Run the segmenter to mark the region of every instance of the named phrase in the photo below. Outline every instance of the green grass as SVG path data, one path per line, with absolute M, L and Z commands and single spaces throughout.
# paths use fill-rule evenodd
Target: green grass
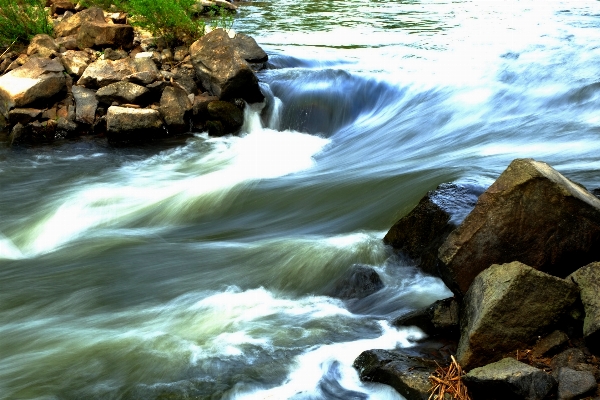
M 25 43 L 29 41 L 34 36 L 42 33 L 51 35 L 53 31 L 52 26 L 47 13 L 44 7 L 46 1 L 38 0 L 0 0 L 0 47 L 6 47 L 15 41 Z

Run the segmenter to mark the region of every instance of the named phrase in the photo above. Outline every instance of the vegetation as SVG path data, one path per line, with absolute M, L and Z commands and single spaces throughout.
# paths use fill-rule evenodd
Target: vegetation
M 44 7 L 46 3 L 41 0 L 0 0 L 0 47 L 6 47 L 16 41 L 24 43 L 28 42 L 32 37 L 38 34 L 52 34 L 53 29 L 47 13 Z

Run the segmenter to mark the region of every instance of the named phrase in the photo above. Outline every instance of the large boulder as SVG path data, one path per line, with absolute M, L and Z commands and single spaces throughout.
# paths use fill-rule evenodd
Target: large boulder
M 583 326 L 583 334 L 588 346 L 597 353 L 600 349 L 600 262 L 594 262 L 579 269 L 570 275 L 567 279 L 573 282 L 579 287 L 581 300 L 584 308 L 585 316 Z
M 124 24 L 112 24 L 96 21 L 84 21 L 81 26 L 78 33 L 77 40 L 78 47 L 82 49 L 94 47 L 130 47 L 133 41 L 134 31 L 132 26 Z
M 59 93 L 65 86 L 66 81 L 62 64 L 56 59 L 48 59 L 33 57 L 22 66 L 11 71 L 0 77 L 0 111 L 7 118 L 9 110 L 16 107 L 22 107 L 42 99 L 47 99 Z
M 106 116 L 107 130 L 108 141 L 121 143 L 134 142 L 150 140 L 162 134 L 162 127 L 163 123 L 157 110 L 112 106 L 108 108 Z
M 249 63 L 252 69 L 256 71 L 262 69 L 264 65 L 268 60 L 268 55 L 256 42 L 253 38 L 245 34 L 237 33 L 233 39 L 233 41 L 237 49 L 238 54 Z
M 382 289 L 384 284 L 377 272 L 372 267 L 356 264 L 351 266 L 348 270 L 333 283 L 332 289 L 328 291 L 328 295 L 342 299 L 360 299 L 368 296 Z
M 431 386 L 429 377 L 435 370 L 437 365 L 435 361 L 407 355 L 397 351 L 392 351 L 376 349 L 362 352 L 352 365 L 358 372 L 361 380 L 386 384 L 392 387 L 403 396 L 411 400 L 427 400 L 430 395 L 429 390 Z
M 422 309 L 417 310 L 401 316 L 392 321 L 392 325 L 397 326 L 416 326 L 429 336 L 444 336 L 450 338 L 458 336 L 459 330 L 459 306 L 458 301 L 454 298 L 446 298 L 448 299 L 438 300 L 431 305 Z
M 579 185 L 566 178 L 547 164 L 529 159 L 518 159 L 513 161 L 488 190 L 481 195 L 474 209 L 457 229 L 450 234 L 439 250 L 441 278 L 455 294 L 464 295 L 476 275 L 493 264 L 519 261 L 536 269 L 561 277 L 565 277 L 581 266 L 600 259 L 600 200 Z
M 73 86 L 72 91 L 75 103 L 75 121 L 85 124 L 90 126 L 94 124 L 95 120 L 98 103 L 95 93 L 93 90 L 78 86 Z
M 146 103 L 150 96 L 150 91 L 148 88 L 130 82 L 120 81 L 100 88 L 96 93 L 96 97 L 100 103 L 111 104 L 115 102 L 122 104 L 124 103 L 135 104 L 142 104 Z
M 475 188 L 463 186 L 451 183 L 445 183 L 440 185 L 434 190 L 428 192 L 410 212 L 395 223 L 383 238 L 384 242 L 417 262 L 420 269 L 429 274 L 438 276 L 438 252 L 439 248 L 449 235 L 473 208 L 481 192 Z
M 105 23 L 103 10 L 97 7 L 91 7 L 91 8 L 81 11 L 67 18 L 62 19 L 54 28 L 55 37 L 64 37 L 78 34 L 80 28 L 83 23 L 89 21 Z
M 197 77 L 201 80 L 203 86 L 213 94 L 224 100 L 240 98 L 249 103 L 261 102 L 265 99 L 259 87 L 258 80 L 248 63 L 239 53 L 235 43 L 223 29 L 215 29 L 191 45 L 190 50 L 191 60 L 196 72 Z
M 511 358 L 505 358 L 500 361 L 471 370 L 463 379 L 470 393 L 474 399 L 501 400 L 509 399 L 513 400 L 543 400 L 556 386 L 556 382 L 554 378 L 543 371 Z
M 81 77 L 77 82 L 78 85 L 84 86 L 90 88 L 97 88 L 106 86 L 121 81 L 129 81 L 134 83 L 146 85 L 151 83 L 158 79 L 159 75 L 159 71 L 153 61 L 149 58 L 127 58 L 118 60 L 98 60 L 88 66 Z
M 169 131 L 176 133 L 186 132 L 190 129 L 189 116 L 193 104 L 185 90 L 181 88 L 169 86 L 165 88 L 161 97 L 159 111 L 165 122 Z
M 525 348 L 539 336 L 548 332 L 577 300 L 578 292 L 576 285 L 563 279 L 549 275 L 518 262 L 491 266 L 476 277 L 463 300 L 463 311 L 461 317 L 461 335 L 457 351 L 457 359 L 466 371 L 500 359 L 503 355 L 520 348 Z

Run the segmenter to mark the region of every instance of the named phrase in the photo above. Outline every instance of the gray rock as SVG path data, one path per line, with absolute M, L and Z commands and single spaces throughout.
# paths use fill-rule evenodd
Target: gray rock
M 72 91 L 75 102 L 75 121 L 89 125 L 93 125 L 95 121 L 95 116 L 98 103 L 95 93 L 93 90 L 78 86 L 73 86 Z
M 511 358 L 505 358 L 500 361 L 471 370 L 463 379 L 463 380 L 469 391 L 475 399 L 501 400 L 509 399 L 538 400 L 542 400 L 553 390 L 556 385 L 555 379 L 550 375 L 541 370 L 535 368 Z
M 459 305 L 455 298 L 446 298 L 448 299 L 438 300 L 431 305 L 423 309 L 417 310 L 396 318 L 391 324 L 395 326 L 416 326 L 429 336 L 437 336 L 442 335 L 448 337 L 458 337 L 459 331 Z
M 170 132 L 180 133 L 189 131 L 189 114 L 192 108 L 192 103 L 188 97 L 188 94 L 182 89 L 174 87 L 166 87 L 163 92 L 160 101 L 160 106 L 159 110 Z
M 560 277 L 565 277 L 581 266 L 600 259 L 600 200 L 580 185 L 570 181 L 547 164 L 529 159 L 518 159 L 513 161 L 494 183 L 480 196 L 476 206 L 459 227 L 450 234 L 439 250 L 441 278 L 454 293 L 460 296 L 466 292 L 476 275 L 491 265 L 519 261 L 541 271 Z
M 597 387 L 596 379 L 592 373 L 587 371 L 577 371 L 566 367 L 559 369 L 558 376 L 558 399 L 563 400 L 568 400 L 580 398 L 584 395 L 594 391 Z
M 260 102 L 264 100 L 264 96 L 260 90 L 257 78 L 247 62 L 238 53 L 236 45 L 223 29 L 215 29 L 191 45 L 190 50 L 191 60 L 198 77 L 206 89 L 223 100 L 229 100 L 237 98 L 241 98 L 250 103 Z
M 461 335 L 457 351 L 457 359 L 466 371 L 495 361 L 506 354 L 519 348 L 523 348 L 534 342 L 538 335 L 542 335 L 551 330 L 562 316 L 577 299 L 577 288 L 573 283 L 544 273 L 518 262 L 491 266 L 476 277 L 463 300 L 463 312 L 461 316 Z
M 328 295 L 342 299 L 359 299 L 370 295 L 382 289 L 384 285 L 379 275 L 372 267 L 356 264 L 350 267 L 344 274 L 333 283 L 333 288 L 329 291 Z
M 160 113 L 155 110 L 112 106 L 108 108 L 106 116 L 107 132 L 108 141 L 120 143 L 133 142 L 150 140 L 162 134 L 162 127 L 163 123 L 160 117 Z
M 353 366 L 357 370 L 362 381 L 371 382 L 383 383 L 391 386 L 403 396 L 410 400 L 416 399 L 423 400 L 427 400 L 430 394 L 429 390 L 431 386 L 428 378 L 435 371 L 437 364 L 433 361 L 427 360 L 417 357 L 408 356 L 397 351 L 379 350 L 366 350 L 354 361 Z
M 77 38 L 78 47 L 81 49 L 96 47 L 131 47 L 134 35 L 134 31 L 132 26 L 123 24 L 112 24 L 96 21 L 86 21 L 81 24 Z
M 136 59 L 126 58 L 118 60 L 98 60 L 89 65 L 77 83 L 77 85 L 93 88 L 103 87 L 121 81 L 128 81 L 139 84 L 147 85 L 158 79 L 159 75 L 158 69 L 151 59 L 146 58 Z
M 268 61 L 268 55 L 256 42 L 253 38 L 244 34 L 237 33 L 233 39 L 236 49 L 241 58 L 242 58 L 248 62 L 253 70 L 257 71 L 263 68 L 265 63 Z
M 600 262 L 594 262 L 579 269 L 570 275 L 567 279 L 572 281 L 579 287 L 581 300 L 584 308 L 585 315 L 583 327 L 583 334 L 589 347 L 596 352 L 600 351 L 600 296 L 598 295 L 600 292 Z
M 96 93 L 96 97 L 99 102 L 106 104 L 112 104 L 113 102 L 135 104 L 145 104 L 149 99 L 150 90 L 145 87 L 129 82 L 117 82 L 100 88 Z
M 117 49 L 115 50 L 110 48 L 106 48 L 104 52 L 104 59 L 112 60 L 114 61 L 126 58 L 128 57 L 128 55 L 127 51 L 121 49 Z

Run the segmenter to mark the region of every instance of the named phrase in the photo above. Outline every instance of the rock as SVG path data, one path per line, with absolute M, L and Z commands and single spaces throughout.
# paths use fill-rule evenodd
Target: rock
M 71 12 L 75 11 L 75 6 L 71 1 L 65 0 L 60 0 L 58 1 L 54 1 L 51 7 L 51 13 L 60 15 L 66 13 L 64 12 L 71 11 Z
M 12 127 L 11 132 L 9 136 L 9 141 L 11 145 L 17 143 L 22 140 L 21 139 L 21 138 L 27 135 L 27 131 L 24 125 L 20 123 L 18 123 Z
M 384 237 L 384 243 L 403 253 L 417 262 L 420 269 L 426 273 L 438 276 L 438 249 L 448 236 L 473 208 L 481 191 L 451 183 L 445 183 L 438 186 L 435 190 L 429 191 L 409 213 L 396 222 Z
M 245 34 L 237 33 L 233 39 L 238 54 L 251 65 L 252 69 L 256 71 L 262 69 L 268 60 L 268 55 L 256 42 L 253 38 Z
M 67 73 L 80 77 L 85 71 L 91 62 L 91 59 L 87 52 L 81 51 L 68 50 L 60 55 L 60 59 Z
M 187 94 L 183 89 L 172 87 L 166 87 L 163 92 L 160 101 L 160 113 L 170 131 L 179 133 L 189 131 L 190 128 L 188 114 L 192 108 L 192 104 L 189 99 Z
M 29 140 L 46 142 L 55 140 L 55 134 L 56 130 L 57 122 L 53 120 L 48 120 L 46 121 L 36 121 L 30 122 L 27 126 L 31 136 Z
M 95 121 L 96 113 L 98 102 L 94 91 L 80 86 L 74 86 L 72 89 L 73 96 L 75 101 L 75 108 L 76 112 L 75 117 L 75 121 L 88 125 L 93 125 Z
M 106 116 L 107 132 L 108 141 L 120 143 L 143 141 L 150 140 L 163 134 L 162 126 L 163 124 L 158 111 L 150 109 L 141 109 L 113 106 L 108 108 Z
M 30 108 L 16 108 L 9 111 L 8 115 L 8 119 L 9 125 L 14 125 L 18 123 L 25 125 L 32 121 L 36 119 L 41 115 L 42 111 L 38 109 Z
M 212 121 L 208 120 L 210 121 L 206 121 L 205 126 L 206 131 L 208 132 L 209 136 L 213 136 L 218 137 L 226 135 L 226 134 L 225 130 L 221 121 Z
M 107 60 L 111 60 L 115 61 L 129 57 L 127 51 L 120 49 L 118 49 L 114 50 L 110 48 L 106 48 L 104 51 L 104 59 Z
M 52 37 L 46 34 L 39 34 L 34 36 L 31 40 L 29 45 L 27 49 L 27 56 L 38 55 L 39 57 L 48 58 L 57 55 L 59 47 Z
M 74 122 L 67 119 L 63 117 L 59 117 L 57 121 L 56 134 L 57 138 L 69 138 L 77 136 L 79 129 L 78 125 Z
M 221 122 L 223 126 L 225 134 L 237 133 L 242 126 L 244 121 L 244 116 L 243 111 L 231 103 L 223 101 L 212 101 L 207 106 L 207 111 L 210 119 L 217 120 Z
M 438 300 L 431 305 L 423 309 L 417 310 L 396 318 L 391 324 L 395 326 L 416 326 L 429 336 L 437 336 L 442 335 L 448 337 L 458 336 L 459 330 L 459 305 L 455 298 L 446 298 L 448 299 Z
M 215 29 L 191 45 L 190 50 L 191 60 L 197 75 L 205 88 L 222 100 L 241 98 L 249 103 L 262 102 L 264 97 L 260 90 L 257 77 L 248 64 L 239 54 L 236 50 L 236 45 L 223 29 Z
M 149 100 L 150 90 L 145 87 L 129 82 L 117 82 L 100 88 L 96 93 L 96 97 L 99 102 L 106 104 L 112 104 L 113 102 L 124 103 L 145 104 Z
M 461 335 L 457 351 L 458 362 L 466 370 L 499 360 L 502 355 L 527 346 L 538 337 L 552 328 L 577 298 L 577 288 L 573 283 L 544 273 L 518 262 L 513 262 L 508 264 L 492 265 L 477 276 L 464 298 L 461 319 Z
M 349 299 L 360 299 L 368 296 L 382 289 L 384 285 L 378 273 L 372 267 L 356 264 L 350 267 L 342 276 L 333 283 L 333 287 L 328 293 L 329 296 L 346 300 Z
M 560 369 L 558 373 L 558 400 L 568 400 L 581 398 L 584 395 L 594 391 L 597 387 L 596 379 L 592 373 L 587 371 L 577 371 L 566 367 Z
M 570 275 L 567 279 L 573 282 L 579 287 L 581 300 L 584 308 L 585 316 L 583 326 L 583 334 L 587 344 L 592 350 L 596 352 L 600 351 L 600 299 L 598 295 L 600 292 L 600 262 L 594 262 L 579 269 Z
M 173 56 L 173 60 L 177 62 L 180 62 L 184 60 L 189 54 L 189 47 L 185 46 L 179 46 L 174 49 Z
M 23 107 L 38 100 L 50 98 L 60 92 L 65 86 L 65 82 L 64 69 L 61 63 L 55 59 L 34 58 L 30 59 L 22 66 L 0 77 L 0 110 L 7 118 L 9 110 L 15 107 Z
M 397 351 L 390 351 L 378 349 L 363 351 L 354 362 L 353 367 L 358 370 L 361 381 L 383 383 L 391 386 L 403 396 L 410 400 L 415 399 L 427 400 L 430 394 L 429 390 L 431 386 L 428 377 L 436 368 L 437 364 L 433 361 L 426 360 L 421 358 L 408 356 Z
M 81 26 L 77 38 L 77 42 L 80 49 L 96 47 L 130 47 L 133 41 L 134 31 L 132 26 L 123 24 L 112 24 L 96 21 L 84 21 Z
M 183 71 L 179 71 L 173 76 L 174 85 L 178 86 L 183 89 L 189 94 L 197 94 L 198 90 L 196 83 L 191 75 Z M 190 74 L 195 74 L 192 70 Z
M 127 58 L 114 61 L 110 60 L 98 60 L 89 65 L 76 84 L 90 88 L 103 87 L 121 81 L 129 81 L 135 83 L 147 85 L 158 79 L 159 74 L 155 64 L 148 58 L 136 59 Z
M 29 60 L 29 57 L 25 54 L 21 54 L 6 68 L 5 73 L 9 72 L 22 66 Z
M 562 331 L 557 330 L 543 338 L 536 344 L 532 350 L 534 357 L 551 356 L 557 353 L 568 343 L 569 337 Z
M 160 81 L 160 80 L 152 83 L 148 85 L 146 85 L 146 88 L 150 90 L 150 101 L 153 102 L 159 102 L 163 92 L 165 88 L 171 86 L 171 83 L 167 81 Z
M 54 28 L 54 33 L 57 38 L 66 36 L 77 35 L 83 22 L 90 21 L 105 23 L 103 10 L 97 7 L 92 7 L 90 8 L 79 12 L 67 18 L 63 18 Z
M 586 356 L 582 350 L 578 348 L 569 348 L 552 358 L 551 363 L 552 373 L 555 378 L 558 378 L 558 374 L 562 368 L 569 368 L 578 371 L 586 371 L 598 376 L 599 372 L 595 366 L 587 363 L 587 359 Z
M 69 35 L 71 36 L 60 37 L 56 38 L 55 43 L 59 46 L 59 50 L 60 48 L 64 48 L 65 51 L 72 50 L 79 50 L 77 43 L 77 35 Z
M 507 399 L 540 400 L 544 399 L 556 386 L 556 382 L 553 377 L 543 371 L 511 358 L 505 358 L 500 361 L 471 370 L 463 379 L 464 382 L 474 399 L 503 400 Z
M 519 261 L 541 271 L 564 278 L 579 267 L 600 259 L 600 200 L 579 185 L 569 180 L 545 163 L 527 159 L 518 159 L 513 161 L 488 190 L 481 195 L 474 209 L 459 227 L 450 234 L 439 250 L 441 277 L 449 288 L 459 296 L 464 294 L 477 274 L 492 264 Z

